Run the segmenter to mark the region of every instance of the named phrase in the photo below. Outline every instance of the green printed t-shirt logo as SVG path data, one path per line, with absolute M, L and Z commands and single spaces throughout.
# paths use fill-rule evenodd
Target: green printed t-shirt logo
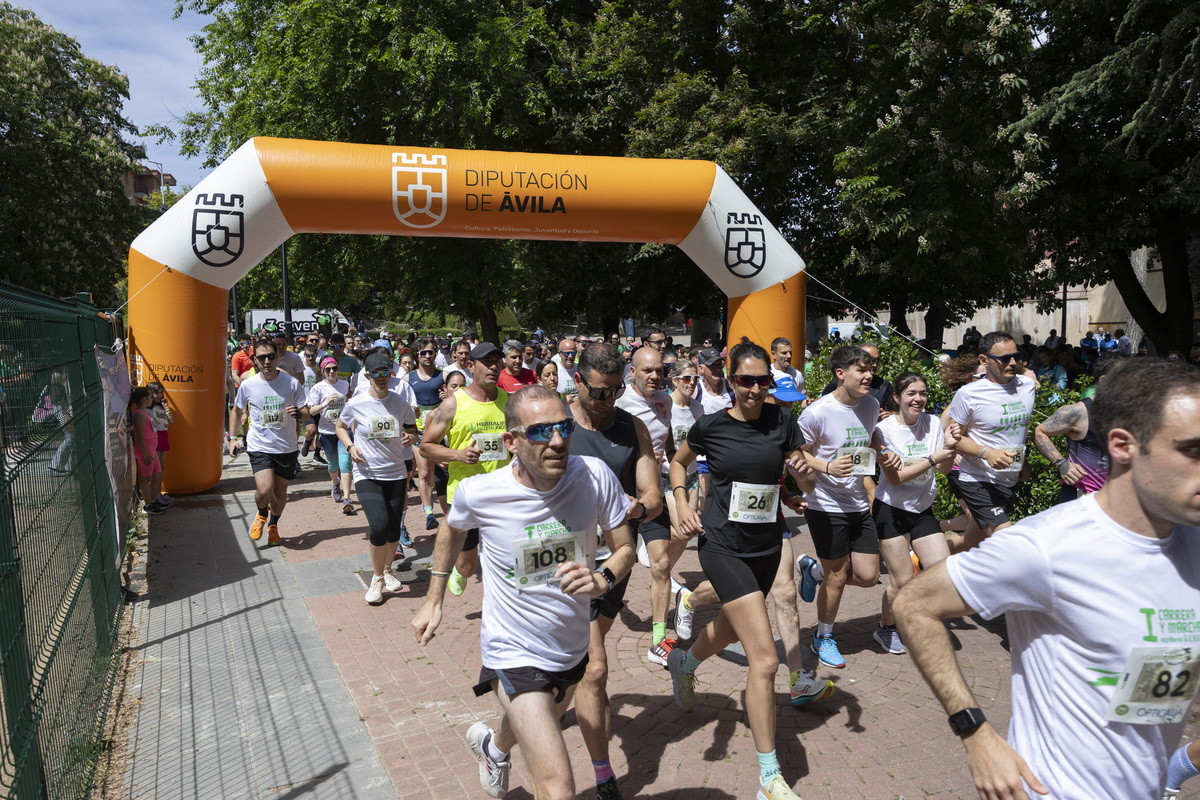
M 1147 642 L 1168 644 L 1200 642 L 1200 622 L 1195 608 L 1165 609 L 1143 608 L 1138 611 L 1145 616 L 1147 627 L 1147 635 L 1142 638 Z
M 843 447 L 865 447 L 869 446 L 869 441 L 867 431 L 865 427 L 849 427 L 845 429 L 846 431 L 846 436 Z
M 1002 403 L 1002 416 L 997 426 L 991 433 L 998 434 L 1008 431 L 1019 432 L 1027 426 L 1029 419 L 1029 411 L 1025 403 L 1019 402 Z
M 912 456 L 928 455 L 928 446 L 923 442 L 919 442 L 914 444 L 905 445 L 906 452 L 905 455 Z

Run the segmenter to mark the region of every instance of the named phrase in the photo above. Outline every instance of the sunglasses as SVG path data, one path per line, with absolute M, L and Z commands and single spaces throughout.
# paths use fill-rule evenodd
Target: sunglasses
M 530 441 L 544 443 L 551 441 L 556 431 L 562 439 L 570 438 L 576 426 L 574 419 L 565 419 L 558 422 L 550 423 L 541 423 L 528 426 L 522 426 L 509 430 L 515 434 L 522 434 Z
M 573 358 L 576 354 L 576 350 L 561 350 L 560 353 L 563 357 L 571 357 Z
M 748 389 L 757 386 L 763 388 L 767 388 L 770 384 L 772 380 L 772 376 L 768 374 L 766 375 L 734 375 L 730 376 L 740 387 Z
M 689 376 L 679 376 L 672 379 L 676 381 L 681 381 L 687 383 L 694 383 L 698 380 L 698 376 L 693 375 Z
M 256 354 L 256 359 L 262 361 L 277 360 L 278 356 L 274 353 L 270 353 L 268 354 Z
M 1006 365 L 1015 360 L 1024 360 L 1020 354 L 1014 353 L 996 356 L 998 355 L 985 354 L 987 358 L 995 360 Z
M 369 375 L 373 378 L 379 378 L 390 377 L 392 371 L 388 368 L 382 368 L 370 372 Z
M 418 354 L 420 356 L 424 356 L 435 355 L 436 351 L 431 349 L 427 350 L 420 350 Z
M 327 372 L 337 372 L 338 368 L 335 366 L 330 366 L 332 367 L 327 367 L 322 371 Z
M 603 401 L 611 401 L 623 395 L 626 389 L 625 385 L 614 387 L 592 387 L 585 382 L 581 377 L 577 376 L 576 379 L 577 383 L 587 387 L 587 394 L 592 400 Z

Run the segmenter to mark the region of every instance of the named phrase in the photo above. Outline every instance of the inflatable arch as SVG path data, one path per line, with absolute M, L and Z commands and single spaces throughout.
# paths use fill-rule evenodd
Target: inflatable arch
M 134 240 L 129 251 L 129 305 L 131 368 L 137 384 L 161 379 L 176 411 L 170 438 L 176 455 L 165 487 L 172 493 L 191 494 L 213 487 L 221 477 L 221 457 L 216 445 L 223 429 L 228 293 L 238 280 L 295 233 L 310 232 L 587 241 L 672 243 L 680 247 L 728 297 L 731 341 L 745 335 L 765 345 L 777 336 L 787 336 L 802 351 L 805 291 L 802 259 L 721 168 L 712 162 L 591 157 L 415 148 L 256 138 L 250 140 Z

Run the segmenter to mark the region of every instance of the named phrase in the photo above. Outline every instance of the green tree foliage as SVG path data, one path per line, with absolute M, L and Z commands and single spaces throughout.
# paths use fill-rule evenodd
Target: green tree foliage
M 1160 350 L 1185 349 L 1191 341 L 1196 288 L 1188 276 L 1188 243 L 1200 230 L 1200 4 L 1183 0 L 1099 0 L 1090 3 L 1042 0 L 1026 0 L 1035 15 L 1040 42 L 1028 69 L 1036 103 L 1008 131 L 1020 149 L 1016 156 L 1022 173 L 1011 189 L 1037 218 L 1036 248 L 1051 254 L 1057 279 L 1100 283 L 1113 278 L 1128 308 Z M 1130 263 L 1130 252 L 1144 246 L 1155 247 L 1162 263 L 1167 306 L 1159 313 L 1146 295 Z M 1024 173 L 1037 174 L 1037 180 L 1026 180 Z
M 77 42 L 40 21 L 32 12 L 1 2 L 0 7 L 0 176 L 0 277 L 25 287 L 61 296 L 87 290 L 99 305 L 109 304 L 115 297 L 115 286 L 123 274 L 128 245 L 147 220 L 142 210 L 131 207 L 123 192 L 122 178 L 143 150 L 125 139 L 137 131 L 121 114 L 122 103 L 128 98 L 128 80 L 116 70 L 83 55 Z

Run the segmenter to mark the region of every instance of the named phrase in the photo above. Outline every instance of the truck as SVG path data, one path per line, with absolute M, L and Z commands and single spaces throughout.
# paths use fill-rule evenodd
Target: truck
M 328 335 L 335 330 L 345 332 L 349 326 L 349 321 L 339 310 L 331 309 L 300 308 L 292 310 L 292 332 L 294 336 L 318 333 Z M 263 328 L 268 333 L 285 330 L 285 318 L 284 311 L 280 309 L 250 309 L 245 314 L 245 331 L 250 332 Z

